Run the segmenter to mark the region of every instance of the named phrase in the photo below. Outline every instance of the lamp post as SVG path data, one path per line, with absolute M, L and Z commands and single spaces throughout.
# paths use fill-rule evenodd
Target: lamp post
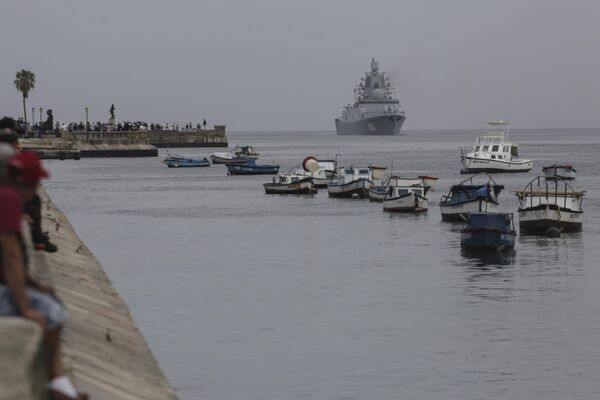
M 40 117 L 39 120 L 40 124 L 41 124 L 43 120 L 42 115 L 43 108 L 41 106 L 39 109 L 39 113 Z
M 35 123 L 35 107 L 32 107 L 32 125 L 36 124 Z
M 88 111 L 89 111 L 88 107 L 85 107 L 85 112 L 86 118 L 85 116 L 86 120 L 86 126 L 88 123 Z

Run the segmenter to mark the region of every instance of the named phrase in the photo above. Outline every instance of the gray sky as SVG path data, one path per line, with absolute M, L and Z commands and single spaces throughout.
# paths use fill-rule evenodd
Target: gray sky
M 226 123 L 231 130 L 273 130 L 334 129 L 333 119 L 340 113 L 342 106 L 353 101 L 352 89 L 375 56 L 391 78 L 407 115 L 406 128 L 477 128 L 482 120 L 509 119 L 515 128 L 558 127 L 600 127 L 600 1 L 563 0 L 418 0 L 410 1 L 388 0 L 150 0 L 54 1 L 2 0 L 0 19 L 0 42 L 3 55 L 0 65 L 0 114 L 21 115 L 21 100 L 12 83 L 17 68 L 31 69 L 39 81 L 29 100 L 28 107 L 52 107 L 58 121 L 84 120 L 84 107 L 89 106 L 91 120 L 107 119 L 110 104 L 115 102 L 117 119 L 168 122 L 196 121 L 205 116 L 210 123 Z

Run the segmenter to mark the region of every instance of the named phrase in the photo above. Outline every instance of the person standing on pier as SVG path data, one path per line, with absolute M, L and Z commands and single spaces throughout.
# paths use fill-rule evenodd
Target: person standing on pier
M 206 119 L 203 119 L 203 129 L 206 130 L 206 127 L 207 123 Z
M 48 371 L 50 400 L 86 400 L 89 396 L 77 392 L 69 377 L 65 373 L 62 357 L 60 334 L 66 319 L 66 310 L 51 288 L 43 286 L 32 279 L 27 272 L 28 261 L 21 229 L 24 205 L 29 204 L 36 195 L 40 180 L 46 178 L 48 174 L 34 152 L 20 152 L 6 160 L 7 151 L 3 151 L 4 157 L 0 159 L 0 316 L 21 316 L 39 324 L 44 332 L 44 342 Z

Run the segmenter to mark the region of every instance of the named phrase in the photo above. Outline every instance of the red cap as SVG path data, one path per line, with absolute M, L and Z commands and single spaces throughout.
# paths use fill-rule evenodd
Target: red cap
M 8 165 L 15 177 L 20 180 L 26 182 L 35 182 L 40 180 L 49 176 L 48 172 L 44 169 L 38 157 L 34 152 L 28 151 L 23 151 L 25 152 L 18 153 L 9 160 Z

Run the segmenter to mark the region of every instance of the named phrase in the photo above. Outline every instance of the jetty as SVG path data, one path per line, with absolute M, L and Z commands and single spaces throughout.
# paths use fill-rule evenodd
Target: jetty
M 135 400 L 168 400 L 176 397 L 140 331 L 136 326 L 125 303 L 117 293 L 101 266 L 87 247 L 77 235 L 66 217 L 54 204 L 45 191 L 41 189 L 43 220 L 44 225 L 59 248 L 59 252 L 52 254 L 33 252 L 31 271 L 35 278 L 46 284 L 51 284 L 66 306 L 68 314 L 68 321 L 63 334 L 63 344 L 67 371 L 80 391 L 89 393 L 92 399 Z M 0 400 L 45 400 L 44 354 L 42 350 L 41 329 L 36 323 L 17 317 L 0 317 Z
M 225 125 L 215 125 L 213 130 L 204 130 L 200 129 L 189 131 L 164 130 L 108 131 L 63 131 L 60 136 L 54 135 L 43 135 L 38 138 L 23 139 L 19 142 L 24 149 L 36 152 L 41 159 L 66 159 L 123 157 L 158 157 L 158 148 L 205 147 L 228 147 L 228 141 L 225 131 Z

